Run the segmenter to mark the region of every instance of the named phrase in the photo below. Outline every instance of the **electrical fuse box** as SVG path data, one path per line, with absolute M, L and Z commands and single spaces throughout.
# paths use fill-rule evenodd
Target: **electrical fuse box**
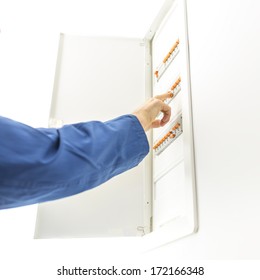
M 197 228 L 197 215 L 193 142 L 191 97 L 186 6 L 186 0 L 167 0 L 144 38 L 131 39 L 121 38 L 94 38 L 61 34 L 57 62 L 50 116 L 50 126 L 55 127 L 66 124 L 97 119 L 103 121 L 132 111 L 147 99 L 165 92 L 171 93 L 171 97 L 164 101 L 172 108 L 172 117 L 168 124 L 147 134 L 150 144 L 150 154 L 138 167 L 112 179 L 99 187 L 73 197 L 39 205 L 35 234 L 35 238 L 70 237 L 143 236 L 144 243 L 152 241 L 153 246 L 172 241 L 195 232 Z
M 171 122 L 159 130 L 153 130 L 153 229 L 155 233 L 160 230 L 164 232 L 164 240 L 168 239 L 172 240 L 197 231 L 196 195 L 195 190 L 195 172 L 194 161 L 191 100 L 191 95 L 189 65 L 188 38 L 186 16 L 183 5 L 184 1 L 175 1 L 171 11 L 165 19 L 156 33 L 152 41 L 153 67 L 153 97 L 162 92 L 168 92 L 172 93 L 172 97 L 165 101 L 172 109 Z M 173 38 L 178 38 L 170 49 Z M 166 51 L 167 55 L 163 55 Z

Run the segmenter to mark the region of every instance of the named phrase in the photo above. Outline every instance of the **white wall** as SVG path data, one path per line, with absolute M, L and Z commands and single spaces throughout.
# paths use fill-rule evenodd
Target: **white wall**
M 192 95 L 193 103 L 196 167 L 199 213 L 199 233 L 178 241 L 150 253 L 151 256 L 165 255 L 174 258 L 206 258 L 215 259 L 260 258 L 260 126 L 260 20 L 259 16 L 260 2 L 255 0 L 243 1 L 228 0 L 212 1 L 200 0 L 194 1 L 188 0 L 188 9 L 191 67 Z

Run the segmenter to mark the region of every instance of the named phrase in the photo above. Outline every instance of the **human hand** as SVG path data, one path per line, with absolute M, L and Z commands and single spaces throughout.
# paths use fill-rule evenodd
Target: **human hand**
M 132 113 L 137 117 L 145 131 L 147 131 L 152 128 L 156 128 L 164 126 L 170 120 L 171 112 L 171 107 L 164 103 L 163 101 L 167 99 L 172 97 L 172 93 L 164 93 L 166 94 L 159 95 L 152 98 L 147 101 L 143 106 L 136 110 L 136 111 Z M 163 115 L 161 119 L 156 119 L 156 118 L 161 111 Z

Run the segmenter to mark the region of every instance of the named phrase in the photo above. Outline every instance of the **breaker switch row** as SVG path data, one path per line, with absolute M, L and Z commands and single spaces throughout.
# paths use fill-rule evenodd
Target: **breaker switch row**
M 181 78 L 180 76 L 170 88 L 168 91 L 168 93 L 171 93 L 171 95 L 170 99 L 166 100 L 166 102 L 164 103 L 168 104 L 173 100 L 180 91 L 181 90 L 180 81 L 181 83 Z
M 158 155 L 168 147 L 182 132 L 182 127 L 181 116 L 178 121 L 169 129 L 167 133 L 163 135 L 160 139 L 156 141 L 155 146 L 154 144 L 153 149 L 156 155 Z
M 171 91 L 175 91 L 173 90 L 179 85 L 181 81 L 181 77 L 179 77 L 171 87 Z
M 178 38 L 177 40 L 172 47 L 168 53 L 163 60 L 163 62 L 157 67 L 155 72 L 154 73 L 155 76 L 156 78 L 158 82 L 160 78 L 164 72 L 176 56 L 178 54 L 179 50 L 179 44 L 180 42 Z
M 163 60 L 163 63 L 166 63 L 169 58 L 171 57 L 172 53 L 174 53 L 177 48 L 177 47 L 179 44 L 179 38 L 172 47 L 169 52 L 165 57 Z

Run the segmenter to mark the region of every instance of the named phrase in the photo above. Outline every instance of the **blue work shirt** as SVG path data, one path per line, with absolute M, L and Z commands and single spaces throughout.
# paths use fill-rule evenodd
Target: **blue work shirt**
M 133 115 L 125 115 L 106 122 L 95 121 L 66 125 L 59 129 L 49 128 L 42 128 L 36 129 L 21 123 L 0 116 L 0 209 L 9 208 L 44 202 L 66 197 L 88 190 L 101 184 L 113 177 L 139 164 L 149 151 L 149 147 L 146 135 L 138 119 Z

